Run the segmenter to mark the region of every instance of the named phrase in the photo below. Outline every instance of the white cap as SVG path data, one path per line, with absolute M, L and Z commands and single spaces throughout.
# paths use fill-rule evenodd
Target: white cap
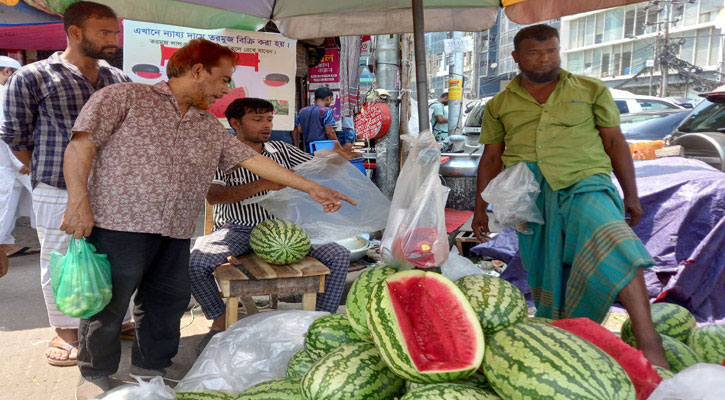
M 0 56 L 0 68 L 8 67 L 10 68 L 17 69 L 21 68 L 21 64 L 15 59 L 10 57 L 4 56 Z

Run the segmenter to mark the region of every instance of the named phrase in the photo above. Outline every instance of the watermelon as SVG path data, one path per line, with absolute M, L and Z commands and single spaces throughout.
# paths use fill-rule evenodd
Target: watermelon
M 531 317 L 526 320 L 523 322 L 530 323 L 549 324 L 555 321 L 556 320 L 548 318 L 542 317 Z
M 484 337 L 477 315 L 463 293 L 452 281 L 438 273 L 419 270 L 408 270 L 391 275 L 374 287 L 366 309 L 369 328 L 374 342 L 388 366 L 398 375 L 410 381 L 421 383 L 436 383 L 447 382 L 463 378 L 474 373 L 482 361 L 484 349 Z
M 665 368 L 658 366 L 654 365 L 653 367 L 657 372 L 662 379 L 664 380 L 669 379 L 675 376 L 675 374 L 671 371 Z
M 236 397 L 235 400 L 304 400 L 301 393 L 300 382 L 300 378 L 284 378 L 267 381 L 260 383 L 249 388 Z
M 471 386 L 451 383 L 442 383 L 440 384 L 434 384 L 424 385 L 413 390 L 405 394 L 400 400 L 501 400 L 499 396 L 489 391 Z
M 694 317 L 686 308 L 670 303 L 656 303 L 651 305 L 651 313 L 656 331 L 662 334 L 676 339 L 685 344 L 688 342 L 690 335 L 696 325 L 696 321 Z M 627 319 L 622 326 L 621 331 L 621 337 L 626 342 L 633 340 L 632 324 L 630 319 Z
M 725 360 L 725 326 L 721 325 L 706 325 L 694 329 L 689 340 L 689 346 L 699 357 L 703 362 L 717 364 L 722 364 Z
M 318 359 L 313 357 L 304 349 L 299 351 L 292 356 L 288 364 L 286 375 L 289 378 L 299 377 L 301 378 L 309 369 L 315 362 Z
M 483 274 L 475 274 L 462 277 L 454 282 L 464 294 L 477 314 L 485 335 L 491 335 L 511 325 L 524 321 L 528 316 L 528 308 L 525 298 L 519 289 L 507 281 L 497 277 Z
M 576 318 L 556 321 L 551 323 L 551 325 L 568 331 L 593 344 L 608 354 L 616 360 L 628 375 L 634 386 L 636 392 L 637 400 L 646 400 L 662 380 L 649 361 L 644 356 L 642 352 L 625 343 L 603 326 L 587 318 Z
M 222 392 L 216 392 L 209 391 L 205 392 L 176 392 L 176 400 L 235 400 L 238 395 L 232 395 Z
M 670 366 L 670 370 L 676 373 L 701 361 L 695 352 L 691 348 L 679 341 L 661 333 L 663 347 L 665 352 L 665 356 Z M 627 343 L 636 347 L 636 341 L 632 337 Z
M 507 328 L 487 338 L 487 343 L 484 361 L 482 368 L 490 384 L 502 398 L 513 400 L 532 399 L 625 400 L 635 399 L 635 390 L 630 380 L 625 372 L 614 359 L 594 345 L 565 330 L 548 325 L 533 323 L 522 323 Z
M 360 342 L 361 338 L 354 332 L 346 315 L 342 314 L 330 314 L 317 319 L 310 326 L 305 338 L 305 349 L 313 358 L 318 359 L 333 350 L 343 345 Z
M 348 293 L 346 301 L 346 310 L 350 324 L 355 332 L 364 340 L 372 342 L 372 338 L 367 325 L 366 308 L 367 303 L 373 288 L 377 284 L 388 276 L 398 271 L 395 268 L 384 265 L 380 265 L 366 270 L 355 279 Z
M 316 362 L 305 375 L 301 383 L 301 388 L 304 398 L 308 400 L 391 400 L 400 395 L 404 388 L 404 381 L 388 368 L 373 344 L 366 342 L 360 342 L 341 347 L 329 353 Z
M 472 386 L 476 387 L 480 389 L 485 389 L 491 391 L 492 389 L 485 376 L 482 372 L 478 371 L 471 375 L 461 379 L 451 382 L 452 383 L 456 384 Z M 427 385 L 436 385 L 434 384 L 425 384 L 406 381 L 405 387 L 407 392 Z
M 249 242 L 252 249 L 262 260 L 272 264 L 290 264 L 298 261 L 308 254 L 311 245 L 309 235 L 299 226 L 293 223 L 287 221 L 276 219 L 270 219 L 262 222 L 256 225 L 250 233 Z

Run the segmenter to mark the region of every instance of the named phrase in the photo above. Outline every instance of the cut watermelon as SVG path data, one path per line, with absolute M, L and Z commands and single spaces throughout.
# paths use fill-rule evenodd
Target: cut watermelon
M 662 380 L 658 373 L 640 351 L 627 344 L 611 332 L 599 324 L 587 318 L 576 318 L 555 321 L 549 324 L 570 332 L 595 345 L 615 359 L 629 376 L 635 388 L 637 400 L 646 400 Z
M 476 314 L 460 289 L 451 281 L 438 273 L 411 270 L 397 273 L 387 278 L 374 288 L 367 306 L 368 325 L 375 343 L 389 367 L 397 374 L 413 382 L 425 383 L 446 382 L 465 377 L 473 373 L 481 363 L 484 351 L 484 336 Z

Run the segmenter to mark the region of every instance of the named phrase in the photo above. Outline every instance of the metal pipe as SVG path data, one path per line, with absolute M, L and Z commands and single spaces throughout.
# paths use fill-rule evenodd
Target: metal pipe
M 392 200 L 392 198 L 399 173 L 399 131 L 400 123 L 398 78 L 399 74 L 400 52 L 400 34 L 390 34 L 376 36 L 377 60 L 377 77 L 380 87 L 388 91 L 391 96 L 388 102 L 392 121 L 387 134 L 381 138 L 376 140 L 376 182 L 382 193 Z
M 416 70 L 416 77 L 418 105 L 419 131 L 430 129 L 430 123 L 428 119 L 428 95 L 427 74 L 425 60 L 425 42 L 423 6 L 423 0 L 412 0 L 414 35 L 414 46 Z
M 453 89 L 451 85 L 451 80 L 460 80 L 460 90 L 459 94 L 462 96 L 464 81 L 463 68 L 464 52 L 457 52 L 449 55 L 449 91 L 448 114 L 448 131 L 449 135 L 460 134 L 460 128 L 459 130 L 462 104 L 462 97 L 457 96 L 453 93 Z M 452 39 L 461 39 L 464 37 L 464 33 L 459 31 L 454 31 L 452 35 Z

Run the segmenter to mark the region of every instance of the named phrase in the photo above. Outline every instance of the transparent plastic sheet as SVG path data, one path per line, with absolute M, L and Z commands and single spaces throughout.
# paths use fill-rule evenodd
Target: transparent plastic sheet
M 310 235 L 312 244 L 324 244 L 366 233 L 374 232 L 385 228 L 390 202 L 386 196 L 357 168 L 332 150 L 324 150 L 316 153 L 315 158 L 296 167 L 296 174 L 344 194 L 357 202 L 357 207 L 343 201 L 340 209 L 333 213 L 324 213 L 321 205 L 310 198 L 306 193 L 289 187 L 278 191 L 273 191 L 264 196 L 248 199 L 242 204 L 258 203 L 276 217 L 299 225 Z
M 536 200 L 541 189 L 532 172 L 524 162 L 520 162 L 512 167 L 506 169 L 489 182 L 487 186 L 481 194 L 483 200 L 491 204 L 494 218 L 490 227 L 494 226 L 499 230 L 513 227 L 521 233 L 529 234 L 532 232 L 526 228 L 527 222 L 541 224 L 545 224 L 542 215 L 536 204 Z
M 471 261 L 467 258 L 459 255 L 457 248 L 455 246 L 450 250 L 450 254 L 448 258 L 441 266 L 441 274 L 453 281 L 469 275 L 479 274 L 483 274 L 483 271 Z
M 329 313 L 309 311 L 291 310 L 289 311 L 269 311 L 247 317 L 232 325 L 229 329 L 214 336 L 186 375 L 175 388 L 177 393 L 186 392 L 222 391 L 232 393 L 239 393 L 256 384 L 273 379 L 285 377 L 287 365 L 292 355 L 303 348 L 304 336 L 312 322 Z
M 725 399 L 725 366 L 714 364 L 697 363 L 681 371 L 671 378 L 662 381 L 647 400 L 720 400 Z
M 95 400 L 176 400 L 176 393 L 170 387 L 165 385 L 163 378 L 158 376 L 152 378 L 147 382 L 138 377 L 134 378 L 138 381 L 138 385 L 132 384 L 125 384 L 115 388 L 95 398 Z
M 105 254 L 96 254 L 94 246 L 83 238 L 79 240 L 71 239 L 70 244 L 65 256 L 55 252 L 49 254 L 50 264 L 51 284 L 54 300 L 58 310 L 74 318 L 89 318 L 102 310 L 109 302 L 111 298 L 111 275 L 110 264 Z
M 449 251 L 445 223 L 445 206 L 449 190 L 442 185 L 438 174 L 440 165 L 441 155 L 439 147 L 430 131 L 422 131 L 417 138 L 404 134 L 401 139 L 411 143 L 412 147 L 397 180 L 386 227 L 381 244 L 381 254 L 384 263 L 401 267 L 418 267 L 425 268 L 438 267 L 448 259 Z

